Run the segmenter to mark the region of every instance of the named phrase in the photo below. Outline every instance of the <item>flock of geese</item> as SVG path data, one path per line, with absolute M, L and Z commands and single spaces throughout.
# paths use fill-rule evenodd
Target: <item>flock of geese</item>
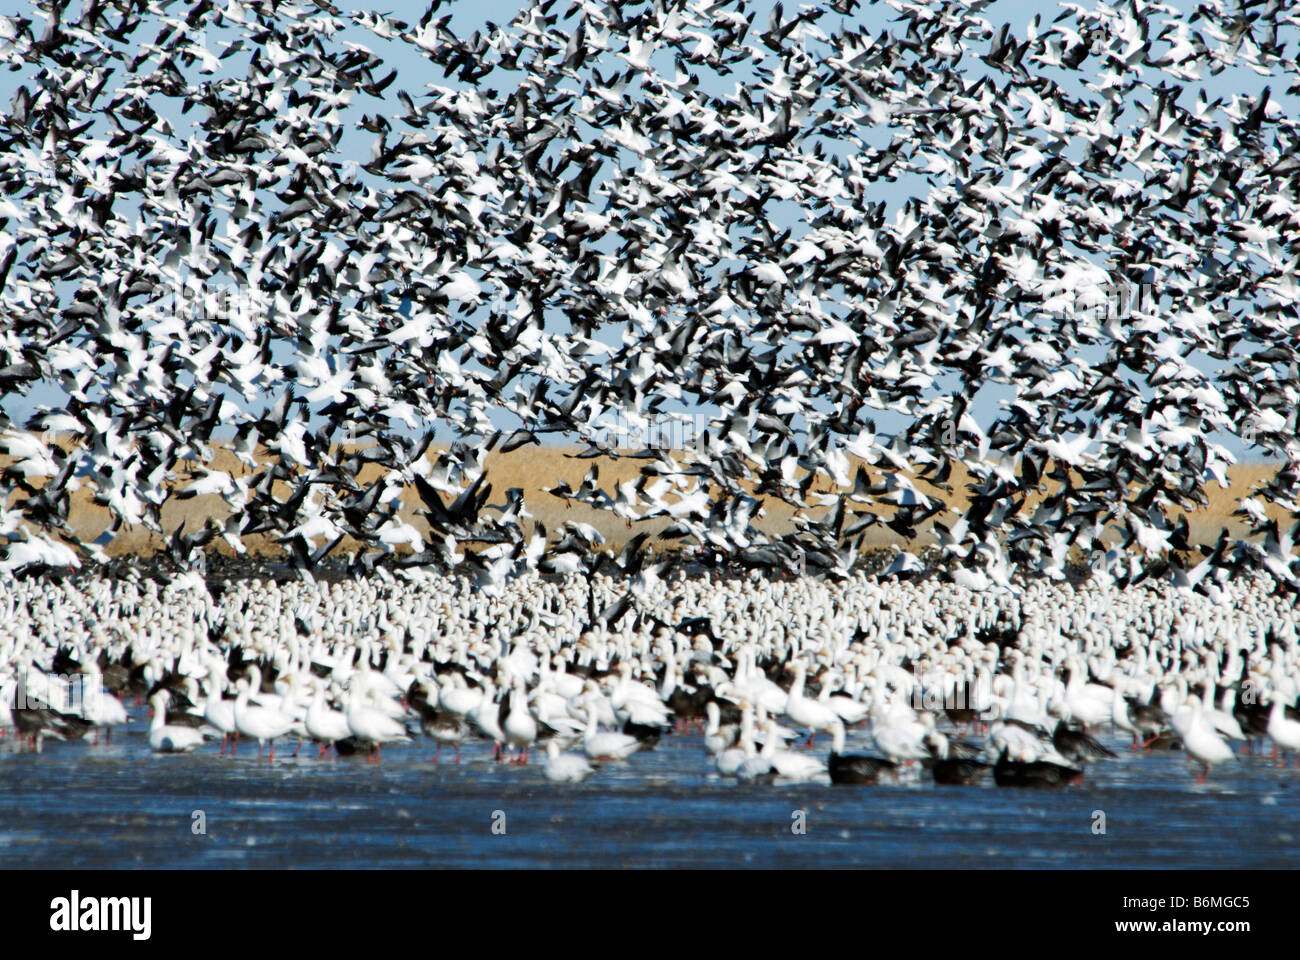
M 1230 605 L 1158 585 L 1139 590 L 1037 581 L 1017 591 L 977 591 L 942 581 L 853 576 L 842 581 L 673 575 L 642 593 L 617 621 L 589 613 L 618 605 L 622 586 L 615 577 L 518 577 L 499 595 L 486 595 L 465 578 L 435 578 L 416 586 L 360 578 L 328 583 L 129 579 L 11 580 L 0 593 L 0 730 L 36 751 L 44 740 L 106 740 L 129 719 L 122 700 L 147 700 L 153 712 L 147 742 L 156 753 L 184 753 L 216 746 L 233 756 L 256 740 L 259 758 L 312 741 L 319 757 L 361 754 L 379 763 L 383 747 L 428 738 L 439 755 L 470 742 L 492 743 L 495 760 L 528 765 L 536 752 L 553 782 L 581 781 L 604 763 L 631 763 L 667 735 L 702 735 L 704 763 L 726 778 L 865 784 L 931 776 L 938 783 L 1055 786 L 1078 782 L 1089 764 L 1107 762 L 1124 743 L 1098 739 L 1113 731 L 1137 750 L 1183 749 L 1202 777 L 1246 751 L 1271 749 L 1279 764 L 1300 756 L 1300 653 L 1293 600 L 1243 581 L 1229 583 Z M 850 732 L 866 752 L 846 752 Z
M 41 0 L 24 15 L 0 15 L 0 54 L 14 91 L 0 118 L 0 338 L 1 571 L 34 574 L 102 558 L 120 531 L 143 527 L 164 537 L 179 570 L 200 570 L 213 543 L 241 553 L 253 534 L 278 542 L 305 580 L 353 542 L 352 573 L 460 570 L 497 591 L 514 575 L 599 573 L 592 527 L 530 528 L 521 490 L 491 492 L 487 456 L 564 436 L 594 455 L 639 457 L 640 478 L 605 490 L 595 466 L 576 490 L 559 483 L 548 494 L 659 525 L 699 561 L 848 578 L 868 528 L 881 524 L 908 541 L 930 519 L 970 585 L 1007 586 L 1013 571 L 1061 580 L 1075 552 L 1099 578 L 1130 586 L 1147 578 L 1221 599 L 1233 574 L 1262 571 L 1289 589 L 1300 586 L 1290 535 L 1265 510 L 1296 506 L 1298 137 L 1282 88 L 1295 80 L 1296 7 L 1277 0 L 1202 0 L 1190 14 L 1151 0 L 1061 6 L 1014 30 L 991 0 L 840 0 L 791 6 L 731 0 L 532 0 L 511 20 L 458 36 L 441 0 L 413 22 L 374 12 L 345 13 L 326 0 L 99 0 L 77 6 Z M 1225 436 L 1283 465 L 1239 505 L 1258 537 L 1214 545 L 1193 568 L 1186 517 L 1233 461 Z M 698 410 L 711 412 L 696 452 L 615 449 L 604 431 L 611 418 L 640 429 Z M 108 528 L 83 538 L 70 522 L 74 493 L 110 511 Z M 212 508 L 203 524 L 164 531 L 163 507 L 191 497 Z M 771 497 L 796 507 L 794 528 L 775 534 L 754 526 Z M 275 709 L 250 679 L 250 690 L 202 690 L 251 711 Z M 348 702 L 382 714 L 389 691 L 358 683 Z M 412 487 L 426 508 L 419 527 L 397 512 Z M 753 703 L 753 740 L 767 744 L 770 714 Z M 953 478 L 968 479 L 968 505 L 948 508 Z M 996 420 L 980 425 L 971 410 L 1000 397 Z M 1213 77 L 1242 86 L 1243 94 L 1210 96 Z M 213 461 L 222 443 L 242 462 L 231 471 Z M 514 703 L 518 675 L 491 680 Z M 885 414 L 907 424 L 891 435 L 876 429 Z M 38 409 L 11 422 L 20 394 Z M 324 701 L 344 695 L 328 676 Z

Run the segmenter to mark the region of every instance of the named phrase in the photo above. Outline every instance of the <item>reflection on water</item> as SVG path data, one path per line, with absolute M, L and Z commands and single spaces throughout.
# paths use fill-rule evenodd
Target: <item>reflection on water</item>
M 603 768 L 582 785 L 553 785 L 544 779 L 539 761 L 527 767 L 492 764 L 490 745 L 468 745 L 461 764 L 432 764 L 432 745 L 388 748 L 379 767 L 355 759 L 318 761 L 310 743 L 294 761 L 289 744 L 273 763 L 260 762 L 246 744 L 237 759 L 218 756 L 216 744 L 188 756 L 154 756 L 148 752 L 146 719 L 137 716 L 111 745 L 46 743 L 41 754 L 18 753 L 10 742 L 0 752 L 0 867 L 129 867 L 603 867 L 739 866 L 774 867 L 1293 867 L 1300 862 L 1300 768 L 1278 769 L 1262 755 L 1216 770 L 1207 785 L 1192 782 L 1192 765 L 1180 751 L 1133 755 L 1114 739 L 1119 759 L 1093 764 L 1082 785 L 1049 792 L 980 787 L 937 787 L 925 780 L 861 788 L 808 784 L 739 784 L 715 776 L 698 734 L 666 736 L 655 750 Z M 806 835 L 792 834 L 793 811 L 805 810 Z M 1105 812 L 1105 835 L 1092 832 L 1097 809 Z M 867 749 L 861 733 L 849 736 L 849 751 Z M 206 835 L 193 833 L 195 810 L 202 810 Z M 491 832 L 503 820 L 505 834 Z

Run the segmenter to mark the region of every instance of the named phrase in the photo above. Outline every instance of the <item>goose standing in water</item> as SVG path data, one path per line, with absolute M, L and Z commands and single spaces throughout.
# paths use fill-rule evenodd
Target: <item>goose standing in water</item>
M 1286 717 L 1285 712 L 1287 702 L 1281 691 L 1275 690 L 1273 701 L 1268 718 L 1267 733 L 1279 751 L 1278 766 L 1286 766 L 1286 751 L 1291 751 L 1294 756 L 1300 749 L 1300 722 Z
M 592 773 L 594 769 L 586 758 L 572 753 L 562 753 L 558 743 L 552 740 L 546 743 L 547 758 L 544 769 L 545 775 L 549 781 L 573 783 L 580 782 Z
M 391 743 L 407 743 L 410 739 L 405 727 L 401 722 L 388 715 L 387 711 L 372 704 L 374 696 L 370 685 L 361 680 L 360 674 L 354 674 L 349 685 L 349 695 L 346 713 L 347 724 L 353 737 L 370 748 L 367 762 L 378 763 L 381 758 L 381 745 Z
M 166 705 L 169 695 L 165 690 L 160 690 L 149 699 L 153 710 L 149 734 L 150 748 L 155 752 L 175 753 L 191 751 L 204 744 L 203 734 L 193 727 L 170 725 L 166 724 Z
M 205 703 L 204 718 L 208 724 L 223 734 L 222 745 L 220 755 L 224 755 L 229 744 L 233 755 L 234 743 L 238 737 L 238 729 L 235 722 L 234 709 L 235 703 L 234 699 L 224 699 L 224 693 L 227 687 L 227 680 L 224 666 L 219 662 L 212 665 L 209 670 L 209 693 Z
M 1171 721 L 1182 742 L 1187 753 L 1202 766 L 1202 774 L 1195 779 L 1202 782 L 1208 780 L 1210 767 L 1234 759 L 1233 751 L 1202 715 L 1200 700 L 1192 696 L 1172 714 Z
M 737 740 L 739 731 L 736 725 L 730 724 L 723 726 L 721 722 L 721 714 L 718 703 L 711 701 L 705 704 L 705 712 L 707 723 L 704 736 L 706 752 L 711 756 L 717 756 L 734 745 Z
M 766 723 L 764 748 L 759 755 L 759 760 L 767 765 L 767 770 L 755 771 L 753 776 L 761 776 L 769 770 L 782 779 L 798 781 L 812 780 L 826 773 L 827 767 L 814 757 L 786 749 L 780 746 L 781 740 L 777 733 L 777 722 L 770 718 Z
M 96 727 L 96 741 L 99 728 L 104 730 L 105 743 L 111 742 L 111 727 L 125 725 L 128 721 L 127 712 L 119 700 L 105 689 L 103 678 L 99 665 L 94 658 L 87 658 L 81 670 L 85 678 L 82 682 L 83 717 Z
M 267 743 L 270 743 L 269 761 L 274 759 L 274 740 L 290 732 L 294 727 L 296 720 L 270 707 L 250 705 L 250 685 L 248 679 L 242 679 L 236 684 L 237 696 L 234 707 L 234 717 L 237 729 L 242 736 L 257 740 L 259 747 L 258 760 L 262 759 L 263 751 Z M 232 747 L 231 756 L 235 755 Z
M 715 765 L 719 774 L 726 777 L 738 776 L 747 759 L 757 755 L 752 735 L 753 717 L 752 706 L 746 701 L 741 702 L 741 718 L 738 735 L 733 746 L 723 749 L 718 753 Z M 710 702 L 709 707 L 717 708 L 716 704 Z
M 308 736 L 320 745 L 318 758 L 324 758 L 333 748 L 337 757 L 337 742 L 350 736 L 351 732 L 345 711 L 331 709 L 326 703 L 324 681 L 317 676 L 313 681 L 314 694 L 305 719 L 305 726 Z
M 817 701 L 807 699 L 804 695 L 804 688 L 807 666 L 803 660 L 797 660 L 793 668 L 794 680 L 786 700 L 784 711 L 796 725 L 808 731 L 809 735 L 806 745 L 810 747 L 815 746 L 815 735 L 819 732 L 831 732 L 841 721 L 839 714 L 830 705 Z
M 589 709 L 586 732 L 583 742 L 583 746 L 587 756 L 594 760 L 620 761 L 625 760 L 639 749 L 640 745 L 636 738 L 626 734 L 614 732 L 599 732 L 597 722 L 598 716 L 595 709 Z
M 516 676 L 510 684 L 499 708 L 498 722 L 507 746 L 514 746 L 518 752 L 514 762 L 527 765 L 529 750 L 538 737 L 538 725 L 528 706 L 523 676 Z

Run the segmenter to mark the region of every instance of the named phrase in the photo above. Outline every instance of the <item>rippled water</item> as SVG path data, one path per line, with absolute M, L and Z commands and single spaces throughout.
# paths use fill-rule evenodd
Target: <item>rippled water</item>
M 582 785 L 554 785 L 545 780 L 540 763 L 519 767 L 491 763 L 491 745 L 469 744 L 460 763 L 434 763 L 429 743 L 386 749 L 378 767 L 356 758 L 318 761 L 310 743 L 297 760 L 278 754 L 273 763 L 255 761 L 256 751 L 243 744 L 236 759 L 218 756 L 216 744 L 188 756 L 154 756 L 148 751 L 146 718 L 138 715 L 109 745 L 46 743 L 41 754 L 17 752 L 11 743 L 0 752 L 0 867 L 17 867 L 524 867 L 802 866 L 807 867 L 1293 867 L 1300 862 L 1300 768 L 1277 769 L 1266 757 L 1246 757 L 1199 785 L 1183 753 L 1131 754 L 1115 739 L 1121 757 L 1092 765 L 1083 784 L 1053 791 L 979 787 L 936 787 L 929 779 L 867 788 L 815 784 L 740 784 L 714 776 L 699 734 L 667 736 L 655 750 L 604 767 Z M 792 834 L 793 811 L 805 810 L 806 835 Z M 192 833 L 194 810 L 204 811 L 206 835 Z M 1096 810 L 1106 814 L 1106 834 L 1092 833 Z M 493 834 L 494 811 L 504 812 L 505 835 Z M 865 750 L 864 735 L 851 733 L 848 750 Z

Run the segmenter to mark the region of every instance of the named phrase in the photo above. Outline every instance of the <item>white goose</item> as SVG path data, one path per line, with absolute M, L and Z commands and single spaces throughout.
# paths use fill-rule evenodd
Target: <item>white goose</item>
M 933 728 L 933 718 L 927 713 L 922 713 L 919 719 L 909 719 L 897 713 L 887 713 L 883 708 L 873 708 L 871 732 L 878 751 L 896 764 L 929 758 L 931 754 L 924 744 L 925 737 Z
M 710 756 L 717 756 L 729 748 L 737 741 L 737 728 L 733 725 L 723 726 L 720 721 L 720 709 L 715 701 L 709 701 L 705 706 L 707 722 L 705 733 L 705 747 Z
M 354 674 L 349 684 L 349 696 L 346 714 L 347 724 L 352 736 L 371 747 L 367 762 L 379 763 L 381 745 L 387 743 L 404 743 L 410 740 L 404 725 L 385 711 L 372 705 L 374 699 L 373 692 L 364 679 Z
M 234 706 L 234 716 L 236 727 L 240 735 L 258 741 L 259 745 L 258 759 L 262 758 L 263 749 L 270 741 L 269 761 L 274 759 L 274 740 L 290 732 L 294 727 L 295 719 L 284 715 L 274 708 L 250 704 L 250 685 L 248 679 L 242 679 L 236 684 L 237 696 Z M 232 757 L 235 752 L 232 746 Z
M 742 701 L 741 706 L 742 715 L 739 733 L 735 745 L 722 750 L 717 754 L 716 765 L 719 774 L 726 777 L 738 776 L 747 759 L 757 754 L 752 738 L 753 716 L 751 705 L 746 701 Z M 716 704 L 709 704 L 714 707 L 716 713 Z
M 463 675 L 458 672 L 439 679 L 438 702 L 439 708 L 460 718 L 464 718 L 481 705 L 484 698 L 483 690 L 469 688 Z
M 547 756 L 544 771 L 546 778 L 553 782 L 565 782 L 569 783 L 580 782 L 592 773 L 594 769 L 586 758 L 572 753 L 562 753 L 558 743 L 553 740 L 546 744 Z
M 503 699 L 500 709 L 499 723 L 507 745 L 516 747 L 518 751 L 517 763 L 527 764 L 529 751 L 538 734 L 538 725 L 529 708 L 523 676 L 515 676 Z
M 195 728 L 165 724 L 166 703 L 169 697 L 167 691 L 160 690 L 149 699 L 153 710 L 153 716 L 150 727 L 149 742 L 151 749 L 156 752 L 190 752 L 205 743 L 201 732 Z
M 1085 729 L 1101 724 L 1111 719 L 1113 715 L 1113 689 L 1101 685 L 1086 682 L 1087 666 L 1078 658 L 1072 657 L 1069 662 L 1070 670 L 1070 679 L 1065 689 L 1065 704 L 1070 716 L 1082 723 Z
M 96 660 L 92 657 L 87 657 L 81 672 L 87 677 L 83 684 L 83 716 L 98 729 L 103 728 L 105 732 L 105 743 L 111 742 L 111 727 L 127 724 L 128 719 L 127 712 L 119 700 L 104 688 L 102 674 Z
M 233 740 L 238 737 L 238 730 L 235 721 L 234 711 L 235 701 L 223 697 L 228 684 L 224 664 L 217 660 L 209 669 L 210 687 L 208 696 L 205 704 L 204 717 L 207 723 L 224 734 L 220 754 L 224 755 L 229 742 L 233 753 L 234 746 Z
M 1238 720 L 1229 711 L 1221 709 L 1215 706 L 1213 699 L 1214 680 L 1208 676 L 1204 682 L 1202 698 L 1202 713 L 1215 729 L 1219 733 L 1230 741 L 1245 740 L 1246 738 Z
M 590 759 L 618 761 L 625 760 L 638 750 L 640 744 L 635 737 L 617 732 L 598 732 L 597 723 L 597 712 L 593 709 L 588 712 L 587 727 L 583 742 L 584 751 Z
M 833 709 L 843 723 L 850 727 L 867 719 L 871 710 L 868 705 L 849 696 L 833 693 L 834 689 L 844 689 L 845 683 L 843 676 L 835 675 L 824 682 L 819 701 Z
M 305 720 L 305 728 L 309 737 L 321 745 L 317 758 L 324 758 L 332 747 L 337 754 L 336 742 L 348 738 L 351 732 L 345 712 L 330 708 L 325 702 L 325 686 L 322 678 L 316 677 L 313 683 L 314 695 Z
M 505 738 L 499 723 L 499 705 L 495 701 L 495 685 L 489 681 L 477 706 L 471 709 L 468 716 L 483 736 L 494 741 L 494 759 L 499 759 Z
M 1293 752 L 1300 751 L 1300 722 L 1285 717 L 1287 699 L 1281 691 L 1276 690 L 1274 696 L 1268 719 L 1267 733 L 1280 750 L 1279 765 L 1284 766 L 1286 761 L 1285 753 L 1288 749 Z
M 804 695 L 804 685 L 807 667 L 803 660 L 797 660 L 793 668 L 794 680 L 786 701 L 785 712 L 795 724 L 809 731 L 808 747 L 814 746 L 816 732 L 831 732 L 840 720 L 839 714 L 829 705 L 807 699 Z
M 1233 751 L 1216 732 L 1213 727 L 1203 716 L 1201 702 L 1195 698 L 1190 698 L 1171 715 L 1171 724 L 1182 740 L 1187 753 L 1203 766 L 1203 773 L 1197 779 L 1203 781 L 1208 779 L 1210 766 L 1234 759 Z
M 782 779 L 798 781 L 807 781 L 826 774 L 827 768 L 820 760 L 808 755 L 777 747 L 779 739 L 771 728 L 775 726 L 775 721 L 768 720 L 768 736 L 763 752 L 772 769 Z M 836 726 L 841 727 L 837 720 Z

